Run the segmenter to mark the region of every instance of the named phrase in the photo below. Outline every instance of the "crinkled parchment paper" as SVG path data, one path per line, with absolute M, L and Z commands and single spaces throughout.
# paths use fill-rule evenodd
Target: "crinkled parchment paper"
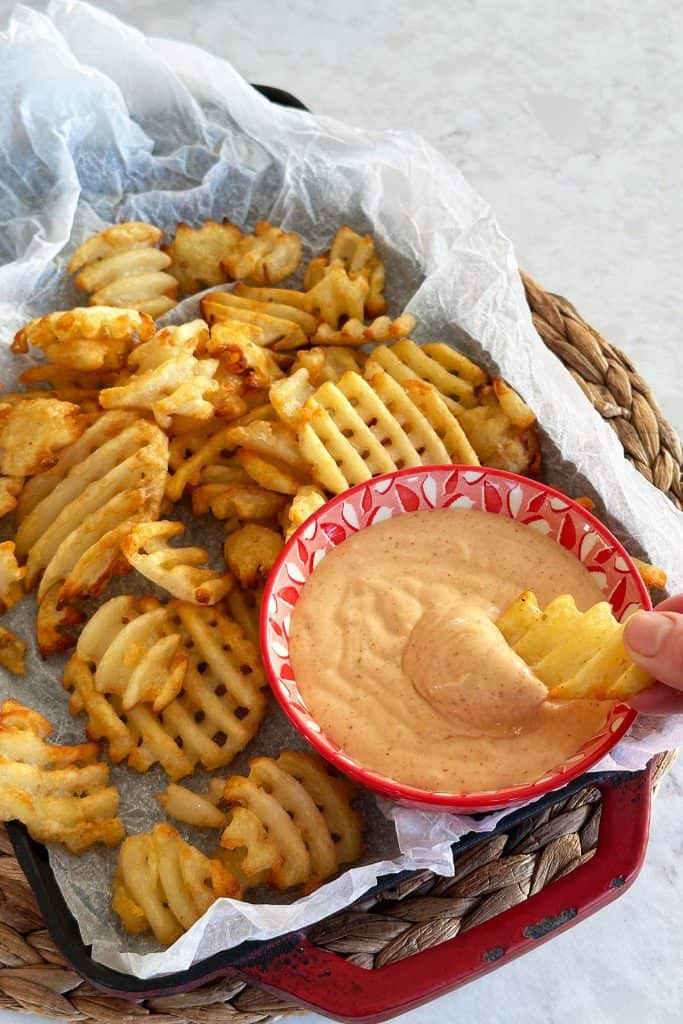
M 543 427 L 546 478 L 570 494 L 589 493 L 598 501 L 598 511 L 634 554 L 646 555 L 669 572 L 672 591 L 683 590 L 683 517 L 625 461 L 618 441 L 559 362 L 544 347 L 532 327 L 510 242 L 502 235 L 488 206 L 449 163 L 418 136 L 397 132 L 376 134 L 354 130 L 330 119 L 275 107 L 253 92 L 229 64 L 190 46 L 147 37 L 85 4 L 62 2 L 51 5 L 47 16 L 19 6 L 0 45 L 0 293 L 0 373 L 9 385 L 18 371 L 6 348 L 15 330 L 30 317 L 80 301 L 64 270 L 69 253 L 84 236 L 114 221 L 135 218 L 149 221 L 172 233 L 176 222 L 228 217 L 250 228 L 262 216 L 302 234 L 307 256 L 325 248 L 341 223 L 373 233 L 387 265 L 390 305 L 395 313 L 405 305 L 419 318 L 418 338 L 451 340 L 490 370 L 499 369 L 535 410 Z M 384 807 L 385 815 L 367 794 L 368 859 L 306 898 L 278 904 L 270 893 L 262 904 L 221 901 L 169 950 L 159 953 L 151 942 L 128 938 L 115 926 L 107 902 L 113 854 L 94 851 L 77 860 L 56 849 L 50 855 L 60 883 L 97 960 L 143 977 L 178 969 L 247 938 L 268 938 L 308 924 L 349 904 L 371 886 L 378 874 L 410 867 L 429 867 L 448 873 L 450 842 L 473 827 L 486 831 L 498 816 L 479 821 Z M 27 679 L 0 678 L 0 694 L 22 698 L 54 719 L 59 740 L 82 737 L 82 721 L 68 719 L 59 659 L 43 664 L 31 646 Z M 683 725 L 680 720 L 639 720 L 637 733 L 627 737 L 599 767 L 640 769 L 651 755 L 682 741 Z M 161 772 L 140 776 L 121 766 L 111 772 L 122 793 L 122 813 L 130 831 L 141 830 L 162 817 L 152 795 L 166 785 Z M 254 749 L 273 753 L 283 744 L 302 745 L 273 706 Z M 2 620 L 32 641 L 34 607 L 29 597 Z M 230 768 L 244 767 L 245 755 Z

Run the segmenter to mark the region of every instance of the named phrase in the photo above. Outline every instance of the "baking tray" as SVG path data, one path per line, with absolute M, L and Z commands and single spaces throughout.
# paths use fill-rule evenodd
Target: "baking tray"
M 643 863 L 649 831 L 651 792 L 651 771 L 634 773 L 608 773 L 587 775 L 527 806 L 505 816 L 491 833 L 471 833 L 456 844 L 459 853 L 516 825 L 589 785 L 597 785 L 602 795 L 602 812 L 597 851 L 591 860 L 514 907 L 463 934 L 395 963 L 370 972 L 310 943 L 306 931 L 293 932 L 275 940 L 248 942 L 199 962 L 187 970 L 144 980 L 113 970 L 94 961 L 55 880 L 45 847 L 33 841 L 22 824 L 11 822 L 6 827 L 18 861 L 27 876 L 51 936 L 79 974 L 103 991 L 133 1000 L 189 990 L 217 978 L 235 976 L 338 1020 L 374 1022 L 386 1020 L 493 970 L 589 916 L 622 894 L 633 883 Z M 255 88 L 274 103 L 305 110 L 304 104 L 288 92 L 259 84 Z M 382 877 L 367 896 L 392 888 L 415 873 L 407 872 Z

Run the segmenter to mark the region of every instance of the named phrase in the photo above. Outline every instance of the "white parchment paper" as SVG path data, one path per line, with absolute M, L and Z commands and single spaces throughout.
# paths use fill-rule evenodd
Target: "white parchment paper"
M 177 222 L 228 218 L 249 228 L 262 216 L 302 234 L 307 256 L 325 248 L 341 223 L 373 233 L 387 265 L 388 297 L 394 315 L 405 306 L 419 318 L 418 340 L 441 339 L 455 343 L 474 358 L 504 374 L 535 411 L 544 429 L 545 478 L 571 494 L 588 493 L 598 502 L 598 512 L 630 550 L 666 568 L 673 592 L 683 590 L 683 517 L 624 460 L 620 444 L 555 357 L 543 345 L 532 327 L 510 242 L 501 233 L 490 209 L 456 170 L 422 139 L 409 133 L 364 133 L 327 118 L 275 107 L 254 92 L 229 64 L 188 45 L 150 38 L 85 4 L 55 1 L 45 15 L 19 5 L 0 41 L 0 354 L 1 382 L 11 384 L 24 364 L 6 350 L 16 329 L 32 316 L 82 302 L 64 270 L 69 254 L 85 235 L 115 221 L 135 218 L 149 221 L 172 233 Z M 96 849 L 78 860 L 58 849 L 50 851 L 54 871 L 96 959 L 142 978 L 178 969 L 246 939 L 269 938 L 314 922 L 362 896 L 380 874 L 424 866 L 448 874 L 451 842 L 471 829 L 489 830 L 501 814 L 480 820 L 408 811 L 364 796 L 368 841 L 367 860 L 305 898 L 277 903 L 271 893 L 255 904 L 221 900 L 171 948 L 161 953 L 149 939 L 132 939 L 120 931 L 107 906 L 114 854 Z M 2 620 L 30 641 L 27 678 L 0 676 L 0 696 L 14 695 L 46 713 L 55 723 L 58 740 L 81 738 L 83 723 L 69 718 L 60 682 L 63 659 L 42 663 L 33 646 L 33 601 L 29 597 Z M 645 718 L 597 768 L 641 769 L 652 754 L 683 740 L 683 722 Z M 130 832 L 144 829 L 163 817 L 153 795 L 167 783 L 160 771 L 141 776 L 119 766 L 111 774 L 122 793 L 122 815 Z M 255 745 L 262 754 L 302 744 L 274 706 Z M 193 830 L 187 834 L 206 849 L 214 839 Z M 252 749 L 230 768 L 242 770 Z M 189 784 L 202 788 L 201 772 Z

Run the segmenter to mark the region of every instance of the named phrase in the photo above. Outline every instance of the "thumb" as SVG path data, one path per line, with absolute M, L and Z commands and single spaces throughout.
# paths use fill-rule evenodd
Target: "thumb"
M 639 610 L 626 622 L 624 633 L 624 641 L 629 654 L 634 662 L 659 681 L 678 690 L 683 690 L 683 614 L 667 611 L 644 612 Z

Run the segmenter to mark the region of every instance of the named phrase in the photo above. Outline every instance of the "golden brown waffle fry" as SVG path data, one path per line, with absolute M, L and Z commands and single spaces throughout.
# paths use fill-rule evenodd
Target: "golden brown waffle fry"
M 123 826 L 116 814 L 119 802 L 118 790 L 108 785 L 109 766 L 97 761 L 98 749 L 94 744 L 61 747 L 44 742 L 52 730 L 50 723 L 40 715 L 15 701 L 7 700 L 0 708 L 0 820 L 7 821 L 15 819 L 23 822 L 33 838 L 40 842 L 61 842 L 73 853 L 80 854 L 95 843 L 102 842 L 109 846 L 117 845 L 125 835 Z
M 226 307 L 225 319 L 230 320 L 235 309 L 246 313 L 259 314 L 288 321 L 295 325 L 307 336 L 313 335 L 319 323 L 318 319 L 304 310 L 290 304 L 259 300 L 242 295 L 243 286 L 237 286 L 233 292 L 213 292 L 205 298 L 213 305 L 220 305 Z
M 329 492 L 338 493 L 373 476 L 405 467 L 452 461 L 457 450 L 459 460 L 464 457 L 464 439 L 456 421 L 438 395 L 414 396 L 415 400 L 387 373 L 377 367 L 369 382 L 355 372 L 345 373 L 337 383 L 326 382 L 296 411 L 294 398 L 290 396 L 288 403 L 282 403 L 279 385 L 273 386 L 271 398 L 276 410 L 286 404 L 286 413 L 297 426 L 297 434 L 302 454 L 309 463 L 315 480 Z M 305 394 L 305 383 L 302 379 L 300 391 Z
M 259 285 L 276 284 L 293 273 L 298 266 L 301 259 L 301 241 L 294 232 L 285 232 L 266 221 L 261 221 L 256 224 L 253 234 L 242 237 L 221 262 L 221 269 L 233 280 L 250 280 Z
M 212 327 L 220 323 L 227 329 L 236 331 L 239 324 L 251 326 L 258 332 L 254 340 L 262 346 L 269 347 L 277 345 L 289 349 L 295 349 L 307 344 L 307 337 L 297 323 L 292 318 L 285 318 L 247 308 L 240 308 L 226 304 L 215 297 L 218 293 L 210 293 L 199 302 L 202 315 Z
M 233 483 L 211 482 L 201 485 L 192 492 L 192 508 L 196 515 L 209 510 L 219 520 L 233 520 L 241 524 L 249 522 L 266 523 L 276 520 L 286 505 L 286 496 L 262 488 L 251 481 L 246 472 L 240 470 L 247 480 Z M 213 474 L 209 474 L 205 477 L 208 481 Z
M 310 481 L 310 472 L 300 452 L 295 433 L 286 424 L 262 420 L 252 420 L 249 424 L 234 425 L 225 435 L 231 444 L 237 446 L 237 459 L 252 479 L 268 490 L 284 494 L 295 494 L 301 485 Z
M 166 814 L 178 821 L 198 827 L 209 828 L 223 828 L 227 822 L 227 812 L 220 809 L 217 805 L 221 795 L 225 780 L 212 779 L 212 783 L 219 783 L 218 792 L 210 791 L 206 794 L 197 793 L 175 783 L 170 783 L 164 792 L 156 794 L 156 798 L 161 804 Z M 216 793 L 216 799 L 212 796 Z
M 220 861 L 209 859 L 196 848 L 185 842 L 170 824 L 159 824 L 150 832 L 128 837 L 121 846 L 113 886 L 112 907 L 129 933 L 138 934 L 151 930 L 158 942 L 168 946 L 193 925 L 219 897 L 240 895 L 238 883 Z
M 20 600 L 23 594 L 21 583 L 25 575 L 25 568 L 19 566 L 16 559 L 14 542 L 7 541 L 0 544 L 0 614 L 5 612 Z
M 60 584 L 57 605 L 100 593 L 120 561 L 120 543 L 133 524 L 158 515 L 166 477 L 169 442 L 157 427 L 145 421 L 133 421 L 112 436 L 112 428 L 120 428 L 122 421 L 117 413 L 112 421 L 102 416 L 71 447 L 64 450 L 56 466 L 42 478 L 38 476 L 31 492 L 25 491 L 18 512 L 19 526 L 15 537 L 17 556 L 26 560 L 26 588 L 31 589 L 39 580 L 38 597 L 39 603 L 56 584 Z
M 12 352 L 25 353 L 33 346 L 42 349 L 48 361 L 62 367 L 86 372 L 105 370 L 117 370 L 123 367 L 130 351 L 138 341 L 146 341 L 154 332 L 154 321 L 147 313 L 107 306 L 77 307 L 67 311 L 57 311 L 33 320 L 17 333 L 12 344 Z
M 350 804 L 355 792 L 351 783 L 335 775 L 322 759 L 311 753 L 284 751 L 277 760 L 261 757 L 251 760 L 249 777 L 233 776 L 226 783 L 222 798 L 233 807 L 230 821 L 220 838 L 224 849 L 237 851 L 240 872 L 249 886 L 263 881 L 263 873 L 278 890 L 303 885 L 310 891 L 332 876 L 342 864 L 358 859 L 362 849 L 360 817 Z
M 170 610 L 152 598 L 135 598 L 131 596 L 115 597 L 102 605 L 88 622 L 78 640 L 76 655 L 87 663 L 94 675 L 94 685 L 98 693 L 118 695 L 124 713 L 142 702 L 151 704 L 155 713 L 164 709 L 180 692 L 186 674 L 188 659 L 182 648 L 180 632 L 172 626 Z
M 415 318 L 410 314 L 404 314 L 393 320 L 386 316 L 379 317 L 367 324 L 355 319 L 349 319 L 337 331 L 324 322 L 319 326 L 312 338 L 312 342 L 319 345 L 354 346 L 361 346 L 370 343 L 380 343 L 408 337 L 415 325 Z
M 337 331 L 341 320 L 362 321 L 364 316 L 364 304 L 369 288 L 366 280 L 360 275 L 350 276 L 340 263 L 330 267 L 310 289 L 304 292 L 288 289 L 260 288 L 237 286 L 235 292 L 239 297 L 261 303 L 302 311 L 315 319 L 324 321 L 332 330 Z M 271 339 L 276 348 L 295 348 L 294 339 Z
M 284 511 L 281 522 L 285 540 L 289 539 L 293 532 L 321 507 L 325 504 L 327 497 L 314 485 L 303 485 L 296 493 Z
M 529 476 L 536 476 L 540 472 L 541 454 L 535 420 L 528 427 L 521 427 L 514 424 L 500 405 L 493 387 L 479 390 L 480 405 L 475 408 L 467 408 L 458 413 L 458 418 L 463 429 L 483 465 L 499 468 Z
M 663 569 L 645 562 L 640 559 L 633 557 L 632 559 L 645 584 L 650 590 L 655 589 L 665 589 L 667 582 L 667 574 Z
M 220 265 L 241 238 L 243 233 L 237 226 L 226 220 L 220 223 L 210 220 L 198 228 L 192 228 L 183 222 L 177 225 L 175 237 L 170 244 L 161 248 L 171 257 L 172 263 L 169 271 L 179 283 L 183 294 L 188 295 L 223 282 L 227 278 Z
M 188 663 L 180 694 L 157 714 L 149 703 L 141 703 L 124 712 L 120 695 L 116 693 L 101 694 L 97 689 L 93 661 L 74 654 L 65 668 L 64 687 L 72 692 L 70 708 L 73 715 L 84 711 L 88 717 L 87 734 L 94 739 L 106 738 L 109 743 L 109 757 L 115 764 L 127 758 L 130 767 L 142 773 L 158 762 L 174 782 L 191 773 L 199 764 L 211 771 L 229 763 L 255 735 L 265 712 L 266 700 L 262 691 L 266 683 L 257 648 L 246 636 L 238 624 L 217 608 L 204 608 L 175 600 L 166 605 L 168 629 L 181 635 L 181 649 Z
M 56 365 L 43 363 L 30 367 L 21 373 L 19 379 L 28 388 L 27 393 L 34 397 L 52 397 L 78 405 L 82 412 L 87 413 L 100 412 L 98 397 L 101 388 L 112 387 L 120 381 L 121 371 L 82 372 Z M 43 390 L 45 386 L 49 391 Z
M 121 544 L 121 549 L 128 562 L 142 575 L 178 599 L 196 604 L 213 605 L 223 598 L 232 584 L 232 578 L 205 566 L 209 558 L 208 552 L 198 547 L 185 547 L 173 548 L 168 543 L 169 539 L 183 533 L 185 528 L 182 523 L 165 520 L 136 524 Z
M 342 266 L 350 275 L 361 274 L 367 281 L 369 289 L 365 302 L 367 317 L 381 316 L 386 311 L 386 304 L 383 294 L 385 279 L 384 265 L 376 252 L 373 239 L 370 235 L 361 236 L 346 225 L 338 230 L 330 250 L 322 256 L 312 260 L 307 269 L 304 279 L 304 288 L 312 289 L 332 266 Z
M 85 427 L 85 422 L 79 407 L 71 403 L 48 397 L 27 397 L 13 405 L 0 400 L 0 473 L 10 477 L 23 477 L 32 476 L 50 468 L 57 462 L 58 451 L 76 441 Z
M 471 407 L 477 404 L 472 381 L 447 368 L 443 364 L 410 339 L 404 339 L 391 346 L 379 346 L 373 350 L 365 366 L 365 375 L 369 380 L 381 368 L 402 385 L 411 380 L 419 380 L 433 385 L 440 393 L 451 411 L 458 413 L 462 407 Z
M 24 481 L 23 477 L 10 477 L 0 476 L 0 518 L 12 511 L 17 505 Z
M 211 335 L 207 348 L 207 354 L 217 357 L 225 370 L 240 377 L 246 389 L 250 391 L 267 389 L 275 381 L 283 377 L 283 373 L 269 350 L 255 343 L 253 339 L 243 336 L 243 331 L 234 331 L 231 326 L 224 323 L 216 323 L 211 330 Z M 245 324 L 239 324 L 240 328 L 250 327 Z
M 58 605 L 61 585 L 58 583 L 49 589 L 38 606 L 36 616 L 36 634 L 38 645 L 41 655 L 45 658 L 52 654 L 68 650 L 76 645 L 76 637 L 69 631 L 85 621 L 85 614 L 76 607 L 66 604 Z
M 617 622 L 608 603 L 600 602 L 584 612 L 579 612 L 570 594 L 556 597 L 542 612 L 533 592 L 525 592 L 501 615 L 496 624 L 506 640 L 548 688 L 552 699 L 627 699 L 655 682 L 645 672 L 630 661 L 623 642 L 624 625 Z
M 166 429 L 170 427 L 174 416 L 181 416 L 198 421 L 209 420 L 215 415 L 215 407 L 209 399 L 220 391 L 220 384 L 214 378 L 219 365 L 216 359 L 197 359 L 193 352 L 208 340 L 206 326 L 200 321 L 194 321 L 177 328 L 169 328 L 161 332 L 132 354 L 130 364 L 140 369 L 121 385 L 103 390 L 100 394 L 100 403 L 104 409 L 126 408 L 151 411 L 159 425 Z
M 24 675 L 25 671 L 24 654 L 25 656 L 26 644 L 22 639 L 10 630 L 0 626 L 0 664 L 11 672 L 18 675 Z
M 231 571 L 242 586 L 252 588 L 263 582 L 274 564 L 283 545 L 282 535 L 267 527 L 252 523 L 249 523 L 227 536 L 224 547 L 224 555 L 226 563 Z
M 177 304 L 178 282 L 168 271 L 172 258 L 157 247 L 163 235 L 159 229 L 141 222 L 125 222 L 111 227 L 90 238 L 77 249 L 69 264 L 69 271 L 76 275 L 75 282 L 77 286 L 90 294 L 89 304 L 95 306 L 113 306 L 139 310 L 154 318 L 161 316 Z
M 364 366 L 365 355 L 351 348 L 335 346 L 323 347 L 319 346 L 309 349 L 304 349 L 297 352 L 296 361 L 290 369 L 290 377 L 303 367 L 307 372 L 310 384 L 316 387 L 327 380 L 338 381 L 343 374 L 350 370 L 360 370 Z

